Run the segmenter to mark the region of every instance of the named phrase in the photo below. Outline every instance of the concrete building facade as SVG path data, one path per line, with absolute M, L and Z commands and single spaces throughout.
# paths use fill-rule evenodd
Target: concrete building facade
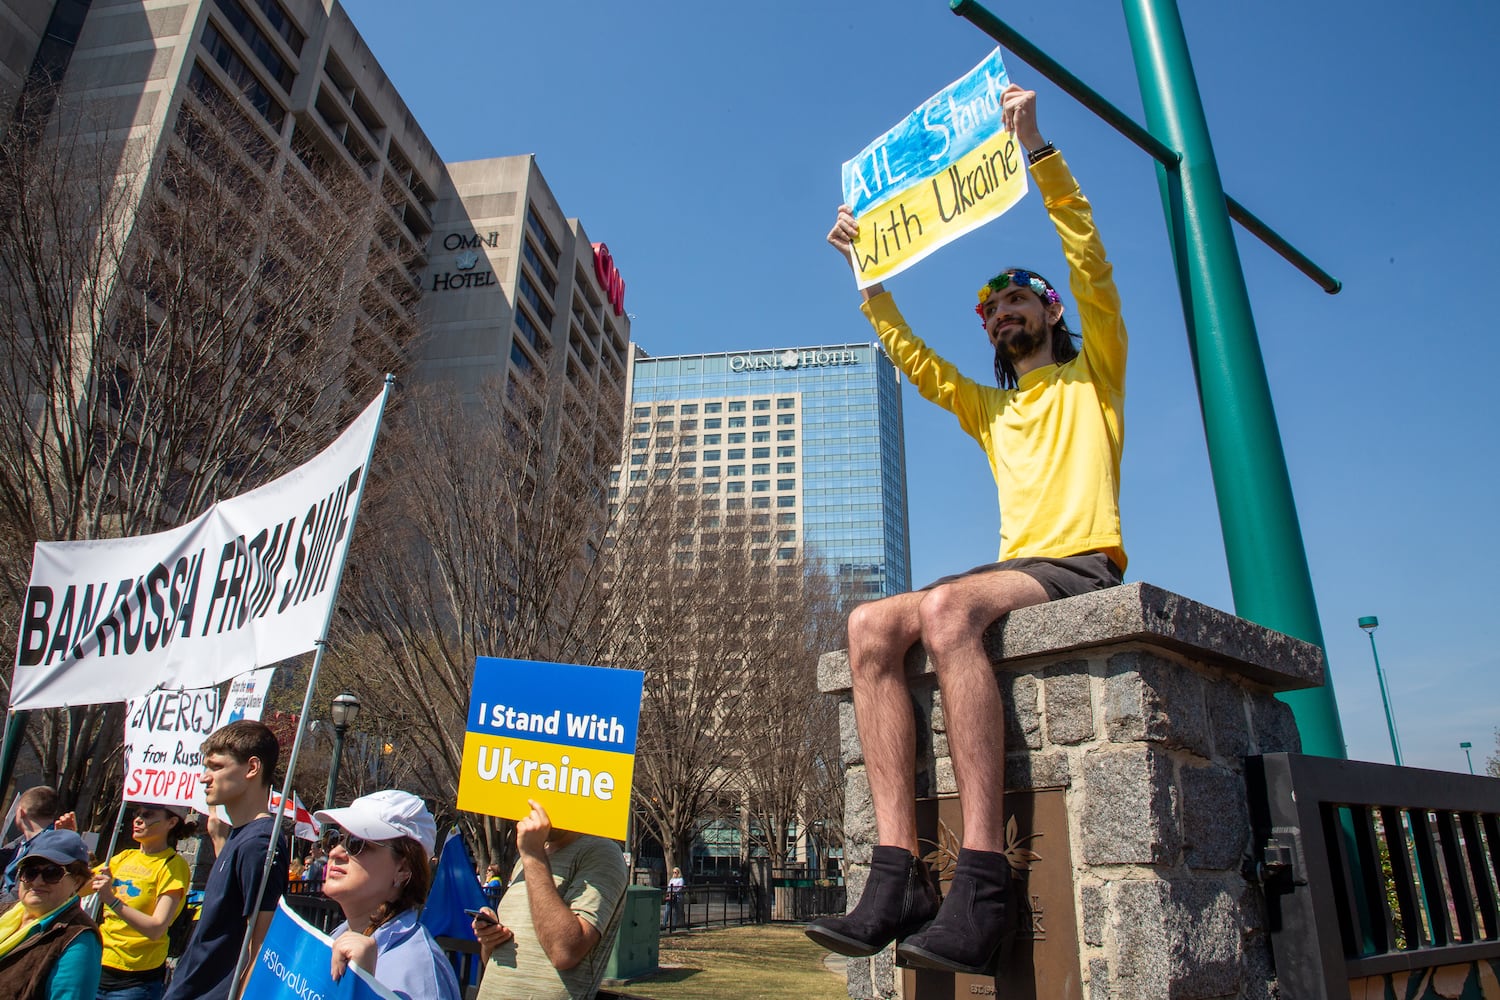
M 331 166 L 361 175 L 388 206 L 377 237 L 404 266 L 390 274 L 383 292 L 348 327 L 351 353 L 371 370 L 415 374 L 472 395 L 542 367 L 552 391 L 571 393 L 570 417 L 557 426 L 618 442 L 629 330 L 621 279 L 606 246 L 591 243 L 581 224 L 564 213 L 529 155 L 445 165 L 339 3 L 317 0 L 0 0 L 0 123 L 11 122 L 24 87 L 54 85 L 64 106 L 87 108 L 100 139 L 152 165 L 184 142 L 185 120 L 194 113 L 235 116 L 238 136 L 250 135 L 257 150 L 240 165 L 268 176 L 290 175 L 316 192 L 323 189 L 319 174 Z M 121 178 L 149 191 L 150 168 Z

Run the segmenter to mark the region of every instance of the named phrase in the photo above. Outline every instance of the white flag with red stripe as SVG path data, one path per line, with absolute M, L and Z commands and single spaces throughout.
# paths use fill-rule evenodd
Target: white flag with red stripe
M 294 818 L 295 826 L 294 833 L 297 838 L 312 841 L 318 840 L 321 832 L 321 825 L 301 801 L 294 790 L 292 807 L 286 812 Z M 274 812 L 280 807 L 281 795 L 273 791 L 270 796 L 268 810 Z

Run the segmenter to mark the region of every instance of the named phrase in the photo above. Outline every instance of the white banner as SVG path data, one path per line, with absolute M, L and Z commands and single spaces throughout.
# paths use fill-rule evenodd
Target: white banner
M 125 701 L 158 689 L 194 689 L 217 684 L 247 670 L 312 650 L 321 637 L 347 548 L 384 399 L 383 393 L 325 452 L 285 476 L 245 495 L 218 503 L 189 524 L 158 534 L 120 539 L 38 543 L 22 614 L 10 709 L 23 709 Z
M 218 729 L 232 722 L 243 720 L 261 721 L 267 696 L 276 668 L 272 666 L 247 672 L 232 679 L 228 693 L 223 702 L 214 728 Z
M 156 691 L 128 702 L 124 736 L 124 801 L 191 808 L 206 814 L 208 810 L 200 779 L 203 773 L 201 744 L 216 728 L 220 710 L 219 688 L 175 691 Z

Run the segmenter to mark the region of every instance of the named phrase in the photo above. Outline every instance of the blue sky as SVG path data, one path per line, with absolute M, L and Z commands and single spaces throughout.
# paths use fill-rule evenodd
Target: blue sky
M 1390 749 L 1368 643 L 1355 620 L 1372 613 L 1407 764 L 1463 771 L 1462 739 L 1474 743 L 1476 769 L 1493 750 L 1500 711 L 1500 659 L 1489 628 L 1499 592 L 1485 525 L 1496 522 L 1496 340 L 1490 300 L 1500 272 L 1500 186 L 1496 185 L 1499 4 L 1486 0 L 1186 2 L 1182 11 L 1226 190 L 1345 283 L 1330 297 L 1247 234 L 1239 242 L 1298 506 L 1350 757 L 1389 762 Z M 844 342 L 869 338 L 847 266 L 822 242 L 840 197 L 840 165 L 931 94 L 975 65 L 994 44 L 939 0 L 771 0 L 743 5 L 585 0 L 566 4 L 347 1 L 351 15 L 444 160 L 533 153 L 564 210 L 610 248 L 625 278 L 635 340 L 656 354 Z M 1220 608 L 1233 609 L 1202 430 L 1152 161 L 1008 53 L 1011 79 L 1039 90 L 1042 131 L 1063 150 L 1092 203 L 1119 282 L 1132 336 L 1122 506 L 1130 579 L 1147 581 Z M 982 455 L 951 419 L 907 389 L 905 404 L 914 576 L 919 582 L 993 557 L 999 528 L 992 481 Z M 1034 193 L 1002 219 L 940 251 L 889 284 L 918 333 L 978 379 L 989 370 L 988 350 L 972 311 L 975 287 L 1003 265 L 1027 265 L 1059 281 L 1066 272 L 1054 234 Z M 991 8 L 1139 121 L 1143 117 L 1121 8 L 1103 0 L 993 3 Z

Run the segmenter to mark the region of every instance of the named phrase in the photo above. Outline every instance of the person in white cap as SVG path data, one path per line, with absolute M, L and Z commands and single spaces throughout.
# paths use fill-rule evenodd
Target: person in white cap
M 167 931 L 182 909 L 192 877 L 187 863 L 175 850 L 176 842 L 190 830 L 182 809 L 144 803 L 133 810 L 132 835 L 138 847 L 120 852 L 93 873 L 92 887 L 102 907 L 99 925 L 104 947 L 99 997 L 117 997 L 121 1000 L 155 1000 L 163 995 L 168 947 Z
M 347 807 L 316 812 L 317 820 L 329 825 L 325 832 L 329 845 L 323 893 L 338 903 L 347 919 L 333 930 L 332 974 L 337 981 L 351 961 L 372 974 L 381 984 L 407 1000 L 460 1000 L 460 989 L 454 970 L 427 930 L 418 923 L 418 915 L 432 885 L 429 859 L 435 851 L 436 825 L 422 799 L 401 790 L 383 790 L 357 798 Z

